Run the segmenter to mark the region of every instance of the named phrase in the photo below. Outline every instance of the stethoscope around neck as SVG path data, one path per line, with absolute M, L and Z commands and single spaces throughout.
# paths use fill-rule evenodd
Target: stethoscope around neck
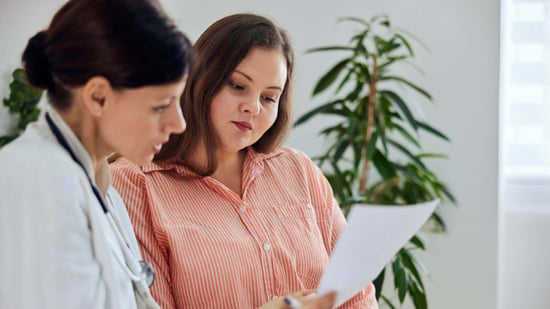
M 147 262 L 138 258 L 130 249 L 128 243 L 121 232 L 121 229 L 119 225 L 107 208 L 107 204 L 98 188 L 89 177 L 88 178 L 92 191 L 100 204 L 106 216 L 109 223 L 114 231 L 124 257 L 124 262 L 116 252 L 113 252 L 118 262 L 129 278 L 133 281 L 140 281 L 145 280 L 149 287 L 151 286 L 154 280 L 154 271 L 151 265 Z M 46 113 L 45 117 L 50 129 L 56 138 L 59 144 L 69 153 L 72 158 L 84 171 L 87 175 L 86 171 L 83 165 L 73 152 L 68 143 L 57 126 L 55 124 L 48 113 Z

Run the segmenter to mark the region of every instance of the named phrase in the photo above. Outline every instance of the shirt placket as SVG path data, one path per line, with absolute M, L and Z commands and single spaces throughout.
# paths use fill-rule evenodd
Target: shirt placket
M 262 271 L 267 299 L 270 300 L 278 297 L 274 289 L 275 285 L 274 254 L 272 239 L 269 232 L 265 228 L 264 224 L 260 221 L 255 213 L 256 209 L 249 207 L 253 202 L 254 197 L 250 189 L 253 184 L 255 179 L 263 173 L 263 162 L 259 162 L 252 160 L 248 160 L 243 166 L 243 189 L 241 211 L 241 219 L 256 241 L 260 251 L 260 258 L 262 266 Z
M 242 189 L 242 198 L 235 193 L 220 182 L 210 177 L 204 179 L 211 188 L 229 200 L 236 210 L 243 225 L 255 241 L 259 249 L 261 265 L 261 271 L 264 282 L 264 289 L 268 300 L 274 299 L 278 296 L 274 290 L 275 281 L 273 252 L 272 241 L 268 232 L 255 214 L 255 210 L 252 206 L 254 197 L 248 194 L 250 187 L 258 176 L 260 176 L 263 170 L 263 163 L 252 160 L 248 160 L 243 163 Z

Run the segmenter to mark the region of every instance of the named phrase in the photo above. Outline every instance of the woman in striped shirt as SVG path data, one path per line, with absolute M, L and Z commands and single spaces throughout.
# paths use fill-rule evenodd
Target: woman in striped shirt
M 113 184 L 125 200 L 145 258 L 154 262 L 158 274 L 151 291 L 163 308 L 254 308 L 285 295 L 316 288 L 337 240 L 345 225 L 344 217 L 323 174 L 303 152 L 280 146 L 291 124 L 290 90 L 293 70 L 293 52 L 286 33 L 264 17 L 248 14 L 236 14 L 221 19 L 210 26 L 196 42 L 197 64 L 189 79 L 182 101 L 182 107 L 188 126 L 183 134 L 173 136 L 151 164 L 139 167 L 121 157 L 113 165 Z M 341 308 L 378 308 L 371 283 L 364 290 L 344 304 Z

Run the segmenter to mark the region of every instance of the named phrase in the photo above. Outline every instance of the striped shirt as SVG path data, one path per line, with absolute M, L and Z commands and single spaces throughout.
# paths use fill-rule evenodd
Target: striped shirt
M 315 289 L 327 264 L 336 241 L 345 225 L 345 219 L 333 196 L 330 185 L 318 167 L 302 152 L 283 147 L 274 152 L 262 154 L 249 149 L 244 159 L 242 177 L 242 198 L 212 177 L 201 177 L 182 165 L 153 163 L 139 168 L 122 157 L 112 164 L 113 185 L 120 193 L 126 205 L 145 259 L 152 262 L 156 271 L 152 292 L 162 308 L 255 308 L 275 298 L 306 289 Z M 372 284 L 339 308 L 378 308 L 374 294 L 374 288 Z

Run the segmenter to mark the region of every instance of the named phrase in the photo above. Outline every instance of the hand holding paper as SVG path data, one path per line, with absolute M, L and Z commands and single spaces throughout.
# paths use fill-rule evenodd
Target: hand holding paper
M 376 277 L 384 267 L 398 251 L 421 227 L 426 222 L 440 200 L 435 200 L 421 204 L 394 206 L 383 205 L 353 206 L 347 218 L 348 224 L 338 240 L 330 261 L 322 277 L 318 287 L 318 293 L 322 295 L 330 291 L 337 291 L 336 306 L 340 305 L 357 293 Z

